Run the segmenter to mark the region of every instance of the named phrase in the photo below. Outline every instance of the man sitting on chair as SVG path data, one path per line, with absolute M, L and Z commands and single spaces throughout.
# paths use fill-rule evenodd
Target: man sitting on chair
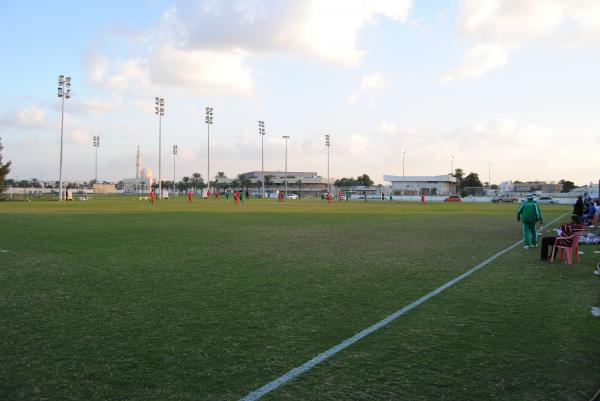
M 552 247 L 556 242 L 558 237 L 560 238 L 558 245 L 568 247 L 572 245 L 573 241 L 573 234 L 585 231 L 586 229 L 580 216 L 576 215 L 571 215 L 571 223 L 562 224 L 560 227 L 560 234 L 557 236 L 544 237 L 542 240 L 541 249 L 541 260 L 545 261 L 549 261 L 548 252 L 548 247 Z

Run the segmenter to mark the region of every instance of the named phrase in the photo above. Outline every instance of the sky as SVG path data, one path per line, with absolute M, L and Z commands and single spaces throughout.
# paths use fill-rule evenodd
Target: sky
M 600 179 L 595 149 L 600 146 L 600 115 L 597 110 L 600 91 L 600 1 L 594 0 L 245 0 L 17 1 L 5 0 L 0 3 L 0 45 L 3 52 L 0 70 L 5 78 L 0 96 L 0 138 L 4 146 L 3 159 L 13 163 L 9 178 L 58 180 L 61 104 L 57 94 L 57 75 L 72 76 L 72 98 L 65 101 L 63 176 L 70 181 L 86 181 L 94 178 L 93 136 L 100 136 L 98 179 L 112 181 L 135 177 L 135 153 L 139 144 L 143 165 L 159 175 L 158 117 L 153 113 L 155 96 L 165 98 L 165 115 L 162 121 L 162 177 L 170 181 L 173 176 L 172 145 L 177 144 L 176 177 L 207 172 L 207 128 L 204 120 L 205 106 L 214 107 L 214 122 L 210 132 L 211 177 L 221 170 L 228 176 L 261 169 L 261 141 L 256 121 L 265 120 L 264 154 L 265 170 L 284 170 L 284 135 L 288 135 L 288 171 L 328 171 L 324 134 L 331 135 L 330 177 L 353 177 L 366 173 L 377 183 L 383 183 L 383 174 L 402 175 L 404 167 L 405 176 L 449 174 L 451 166 L 479 174 L 482 182 L 498 183 L 509 180 L 570 180 L 581 186 Z

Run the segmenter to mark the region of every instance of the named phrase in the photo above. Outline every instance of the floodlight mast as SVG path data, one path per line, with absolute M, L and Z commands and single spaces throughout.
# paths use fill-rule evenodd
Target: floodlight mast
M 287 163 L 287 152 L 288 146 L 287 148 L 288 143 L 288 139 L 291 137 L 286 135 L 281 138 L 285 139 L 285 197 L 287 200 L 288 194 L 288 182 Z
M 406 148 L 403 148 L 402 152 L 403 156 L 402 167 L 402 195 L 405 195 L 405 188 L 406 190 L 405 181 L 405 160 Z
M 330 184 L 330 164 L 329 160 L 330 152 L 330 136 L 329 134 L 325 134 L 325 143 L 327 150 L 327 184 L 328 192 L 331 193 Z
M 453 164 L 455 156 L 453 155 L 451 155 L 451 175 L 450 180 L 451 180 L 454 174 Z M 451 190 L 450 191 L 450 195 L 454 195 L 453 187 L 452 185 L 452 181 L 450 181 L 450 186 Z
M 213 123 L 213 107 L 205 107 L 205 122 L 207 126 L 207 190 L 210 194 L 210 127 Z
M 173 193 L 175 194 L 176 167 L 176 157 L 178 153 L 178 147 L 177 145 L 173 145 Z
M 161 167 L 162 151 L 161 130 L 162 116 L 164 116 L 165 107 L 165 103 L 164 98 L 155 97 L 155 113 L 159 118 L 159 192 L 158 197 L 162 200 L 162 180 Z
M 65 99 L 69 99 L 71 96 L 71 77 L 66 77 L 63 75 L 59 75 L 58 80 L 58 97 L 61 98 L 61 126 L 60 145 L 59 168 L 59 201 L 63 201 L 63 180 L 62 176 L 63 154 L 64 120 L 64 103 Z
M 265 129 L 265 125 L 264 121 L 260 120 L 262 121 L 258 121 L 259 134 L 261 137 L 261 169 L 262 175 L 261 179 L 262 183 L 262 198 L 264 198 L 265 194 L 265 188 L 264 161 L 264 136 L 266 132 Z
M 98 149 L 100 146 L 100 136 L 94 136 L 93 139 L 93 145 L 95 149 L 95 183 L 98 183 Z

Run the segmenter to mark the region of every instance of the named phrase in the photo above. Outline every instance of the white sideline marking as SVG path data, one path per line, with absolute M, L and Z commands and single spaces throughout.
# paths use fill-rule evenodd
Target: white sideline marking
M 0 252 L 5 253 L 9 252 L 7 251 L 9 250 L 0 249 Z
M 477 271 L 496 259 L 518 246 L 523 241 L 521 240 L 490 257 L 469 270 L 413 302 L 396 311 L 378 322 L 343 341 L 326 351 L 318 355 L 301 365 L 292 369 L 278 378 L 251 392 L 238 401 L 255 401 L 259 399 L 263 396 L 311 369 L 315 366 L 376 331 L 435 296 Z M 560 219 L 568 213 L 565 213 L 543 227 L 548 227 Z

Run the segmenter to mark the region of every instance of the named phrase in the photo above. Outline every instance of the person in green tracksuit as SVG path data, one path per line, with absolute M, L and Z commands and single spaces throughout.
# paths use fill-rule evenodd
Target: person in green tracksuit
M 524 248 L 526 249 L 531 246 L 536 247 L 537 245 L 537 238 L 536 225 L 538 222 L 542 225 L 542 217 L 541 210 L 531 194 L 528 194 L 525 202 L 520 205 L 517 211 L 517 221 L 522 222 L 523 228 L 523 236 Z

